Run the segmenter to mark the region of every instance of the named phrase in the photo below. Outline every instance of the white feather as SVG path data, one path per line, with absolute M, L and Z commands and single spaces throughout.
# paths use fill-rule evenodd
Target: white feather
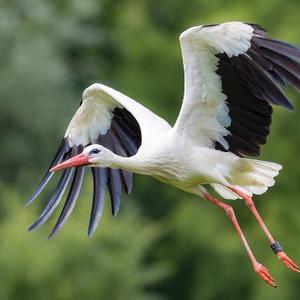
M 96 83 L 86 89 L 83 93 L 83 98 L 82 103 L 72 119 L 66 131 L 65 135 L 69 140 L 70 147 L 77 145 L 86 145 L 98 138 L 99 134 L 104 135 L 111 126 L 111 120 L 113 116 L 112 112 L 116 107 L 121 108 L 126 108 L 137 120 L 141 129 L 143 136 L 142 142 L 145 143 L 151 142 L 154 136 L 158 133 L 162 133 L 171 129 L 170 125 L 164 120 L 134 100 L 119 92 L 107 86 Z
M 210 184 L 215 191 L 221 196 L 225 199 L 235 200 L 236 199 L 241 199 L 241 197 L 236 194 L 228 188 L 220 184 Z
M 229 110 L 226 101 L 227 97 L 222 91 L 222 84 L 220 76 L 216 72 L 218 65 L 218 59 L 214 54 L 221 53 L 225 53 L 230 57 L 238 55 L 247 51 L 250 47 L 250 41 L 253 35 L 253 30 L 252 26 L 239 22 L 230 22 L 214 26 L 206 27 L 200 26 L 192 27 L 181 34 L 180 39 L 183 59 L 185 78 L 185 87 L 183 103 L 177 120 L 175 126 L 176 130 L 188 138 L 196 144 L 209 147 L 214 146 L 214 141 L 218 141 L 226 149 L 228 149 L 228 145 L 224 138 L 229 132 L 223 129 L 231 125 L 231 121 L 229 115 Z

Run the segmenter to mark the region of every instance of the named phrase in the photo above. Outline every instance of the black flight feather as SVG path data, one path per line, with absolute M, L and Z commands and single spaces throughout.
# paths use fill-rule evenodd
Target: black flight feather
M 118 155 L 123 157 L 127 157 L 127 155 L 126 151 L 124 147 L 121 143 L 119 139 L 117 138 L 115 129 L 113 126 L 111 129 L 111 135 L 110 135 L 114 148 L 114 152 Z M 120 170 L 121 173 L 123 186 L 126 193 L 128 194 L 131 192 L 132 186 L 132 180 L 133 176 L 132 172 L 131 172 L 124 170 Z
M 104 205 L 105 191 L 107 183 L 108 173 L 108 169 L 106 168 L 100 168 L 96 167 L 98 168 L 92 168 L 93 181 L 94 185 L 93 198 L 90 220 L 88 228 L 88 236 L 91 237 L 95 230 L 98 224 L 101 217 Z
M 115 170 L 108 168 L 92 168 L 93 180 L 94 186 L 92 207 L 88 230 L 88 235 L 91 236 L 96 228 L 100 218 L 104 204 L 105 190 L 107 185 L 111 199 L 112 214 L 116 215 L 120 207 L 122 187 L 123 186 L 126 193 L 131 192 L 133 173 L 123 170 Z M 132 156 L 136 154 L 141 144 L 141 131 L 138 123 L 131 113 L 124 108 L 115 108 L 113 111 L 113 117 L 111 121 L 111 126 L 108 130 L 105 135 L 100 135 L 96 141 L 89 141 L 88 144 L 97 143 L 102 145 L 118 155 L 125 157 Z M 49 237 L 52 237 L 63 225 L 72 211 L 74 207 L 80 191 L 84 175 L 84 167 L 77 167 L 62 211 Z M 73 168 L 64 170 L 50 199 L 40 216 L 28 229 L 32 230 L 38 227 L 48 220 L 59 203 L 69 182 L 73 172 Z M 62 141 L 45 175 L 36 190 L 28 200 L 28 205 L 34 200 L 48 183 L 53 174 L 49 172 L 50 168 L 64 160 L 82 151 L 82 146 L 69 148 L 68 136 L 62 140 Z
M 137 150 L 137 145 L 123 129 L 123 128 L 118 125 L 119 124 L 114 124 L 114 127 L 119 138 L 127 152 L 128 156 L 132 156 L 136 154 Z
M 62 197 L 70 179 L 73 171 L 72 167 L 63 171 L 63 173 L 56 187 L 52 196 L 48 202 L 46 206 L 37 220 L 30 226 L 28 230 L 30 231 L 37 228 L 41 225 L 45 223 L 52 214 L 59 203 Z
M 289 84 L 300 92 L 300 49 L 287 43 L 268 38 L 266 30 L 259 26 L 254 24 L 250 24 L 254 30 L 254 34 L 251 40 L 251 46 L 246 53 L 238 55 L 237 57 L 229 57 L 224 53 L 215 55 L 219 58 L 217 74 L 221 77 L 223 93 L 227 96 L 227 104 L 229 108 L 229 115 L 231 119 L 231 125 L 227 128 L 231 134 L 224 137 L 228 144 L 230 149 L 226 149 L 219 143 L 215 142 L 215 148 L 222 151 L 230 151 L 240 156 L 258 156 L 260 153 L 260 146 L 266 143 L 266 139 L 270 131 L 270 126 L 272 118 L 272 108 L 270 103 L 279 105 L 293 111 L 293 107 L 281 88 Z
M 111 205 L 112 215 L 116 216 L 119 210 L 121 202 L 121 192 L 122 188 L 121 181 L 120 170 L 113 169 L 109 169 L 108 176 L 108 188 L 110 196 L 111 201 Z
M 257 35 L 256 36 L 255 34 L 254 39 L 256 45 L 261 48 L 270 50 L 280 55 L 288 56 L 297 60 L 300 60 L 300 52 L 299 48 L 291 45 L 287 43 L 273 39 L 271 39 Z
M 120 206 L 122 186 L 122 181 L 119 169 L 109 169 L 108 174 L 108 180 L 107 184 L 110 196 L 111 203 L 112 215 L 114 216 L 116 215 L 118 211 Z M 101 142 L 103 146 L 109 149 L 114 152 L 114 147 L 109 131 L 105 136 L 101 137 Z
M 61 162 L 65 154 L 69 151 L 68 140 L 64 138 L 61 143 L 50 165 L 41 181 L 36 189 L 30 197 L 26 202 L 26 206 L 30 205 L 38 196 L 42 191 L 49 181 L 53 175 L 55 173 L 49 171 L 53 166 Z
M 54 227 L 49 236 L 50 239 L 63 225 L 64 224 L 71 213 L 75 205 L 80 192 L 81 187 L 84 176 L 84 167 L 77 167 L 76 166 L 75 171 L 69 192 L 66 200 L 60 215 Z

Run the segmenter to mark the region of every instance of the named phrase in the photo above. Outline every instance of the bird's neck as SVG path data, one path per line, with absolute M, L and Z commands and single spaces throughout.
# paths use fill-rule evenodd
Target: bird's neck
M 132 172 L 140 173 L 140 171 L 143 167 L 143 166 L 135 156 L 129 157 L 123 157 L 118 155 L 114 155 L 108 166 L 109 167 L 115 169 L 121 169 L 126 170 Z
M 150 176 L 158 175 L 169 165 L 167 162 L 167 158 L 155 155 L 145 155 L 141 156 L 137 155 L 130 157 L 122 157 L 114 154 L 114 159 L 108 167 L 115 169 L 121 169 L 129 171 L 135 173 L 146 175 L 152 175 Z

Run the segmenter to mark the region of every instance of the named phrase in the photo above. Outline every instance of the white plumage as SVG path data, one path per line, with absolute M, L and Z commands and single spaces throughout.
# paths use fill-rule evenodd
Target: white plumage
M 274 178 L 282 167 L 278 164 L 248 158 L 248 156 L 258 156 L 261 145 L 265 143 L 270 128 L 272 109 L 270 103 L 293 109 L 280 87 L 288 84 L 300 91 L 300 52 L 298 48 L 285 43 L 268 38 L 265 30 L 256 25 L 237 22 L 231 22 L 218 25 L 195 26 L 183 32 L 180 37 L 184 69 L 184 93 L 182 106 L 177 120 L 173 128 L 164 120 L 137 102 L 123 94 L 105 85 L 96 83 L 87 88 L 83 93 L 82 104 L 70 122 L 61 145 L 50 167 L 50 171 L 65 170 L 51 199 L 40 217 L 29 229 L 36 228 L 47 220 L 58 203 L 71 177 L 70 167 L 77 166 L 70 191 L 60 217 L 51 235 L 60 228 L 72 211 L 80 189 L 83 176 L 83 166 L 92 166 L 94 185 L 93 204 L 89 228 L 89 236 L 95 230 L 102 211 L 104 198 L 104 187 L 108 186 L 114 216 L 118 211 L 120 204 L 121 188 L 130 193 L 133 172 L 149 175 L 186 191 L 200 196 L 223 209 L 230 218 L 242 239 L 255 270 L 265 281 L 274 286 L 274 282 L 266 269 L 256 261 L 238 225 L 231 207 L 212 197 L 205 188 L 209 185 L 220 195 L 226 199 L 242 198 L 253 213 L 268 237 L 274 251 L 287 266 L 295 271 L 300 270 L 279 248 L 260 218 L 251 199 L 252 194 L 262 194 L 275 183 Z M 53 174 L 47 172 L 37 189 L 29 201 L 30 204 L 45 186 Z
M 109 87 L 102 84 L 95 83 L 83 91 L 83 97 L 82 104 L 72 119 L 69 125 L 65 135 L 69 140 L 70 148 L 74 145 L 86 145 L 97 139 L 99 134 L 104 135 L 110 127 L 113 114 L 112 113 L 115 108 L 126 108 L 136 119 L 141 129 L 144 143 L 148 141 L 151 143 L 155 132 L 163 132 L 171 128 L 166 121 L 162 119 L 134 100 L 119 92 Z
M 228 57 L 237 56 L 247 51 L 251 46 L 250 41 L 253 35 L 253 28 L 249 25 L 238 22 L 231 22 L 211 27 L 205 27 L 199 26 L 190 28 L 181 34 L 180 40 L 183 58 L 185 85 L 183 103 L 179 116 L 175 125 L 176 129 L 184 134 L 187 130 L 187 135 L 198 145 L 211 147 L 216 140 L 228 148 L 227 142 L 222 138 L 230 133 L 226 128 L 232 123 L 228 114 L 229 110 L 226 104 L 227 97 L 222 90 L 222 82 L 220 77 L 216 72 L 219 60 L 214 54 L 225 53 Z

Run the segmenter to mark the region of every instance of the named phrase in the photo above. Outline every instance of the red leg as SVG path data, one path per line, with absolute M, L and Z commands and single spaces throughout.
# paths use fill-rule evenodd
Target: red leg
M 204 198 L 220 208 L 224 211 L 231 221 L 235 228 L 240 238 L 244 245 L 255 272 L 266 282 L 273 287 L 277 287 L 274 281 L 266 267 L 265 267 L 261 264 L 257 262 L 251 250 L 245 237 L 244 236 L 242 231 L 235 216 L 235 215 L 234 211 L 232 207 L 213 197 L 209 194 L 206 191 L 203 196 Z
M 231 190 L 237 194 L 242 197 L 246 205 L 250 210 L 256 219 L 265 234 L 270 242 L 272 250 L 278 257 L 287 267 L 293 271 L 298 272 L 300 272 L 300 268 L 283 252 L 281 247 L 277 241 L 275 241 L 262 219 L 257 210 L 251 197 L 245 194 L 236 188 L 231 188 Z

